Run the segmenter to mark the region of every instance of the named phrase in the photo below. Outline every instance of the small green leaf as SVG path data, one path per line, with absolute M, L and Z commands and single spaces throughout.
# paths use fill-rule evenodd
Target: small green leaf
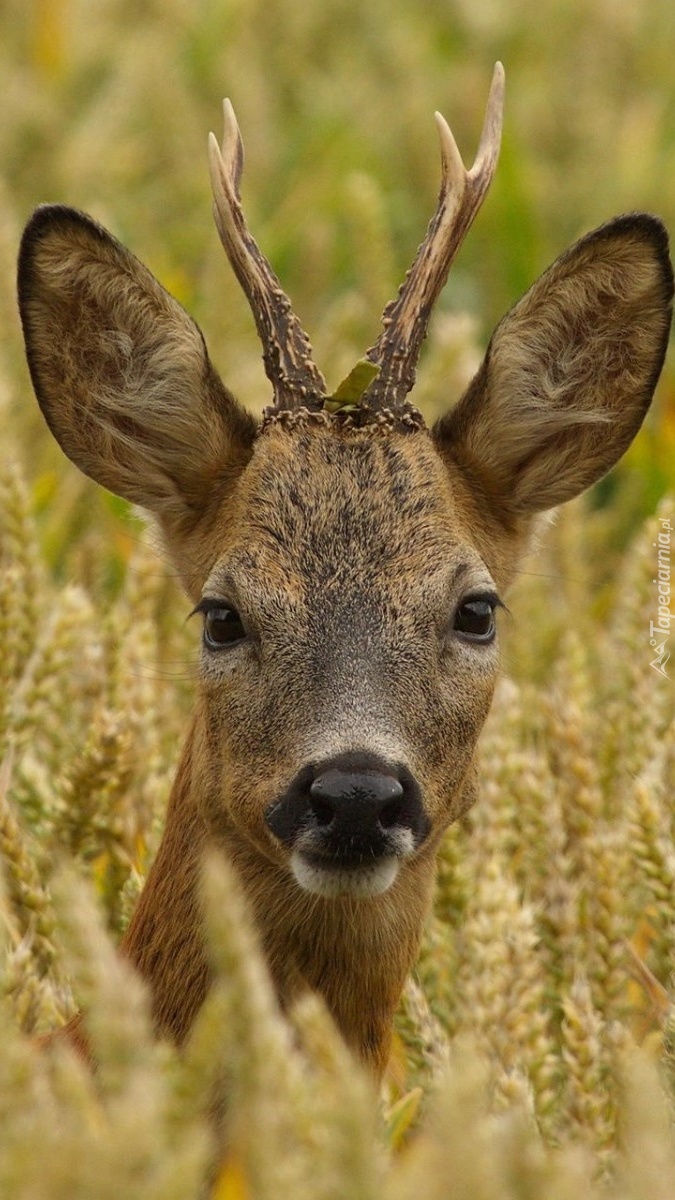
M 342 411 L 347 412 L 356 410 L 366 390 L 380 372 L 380 367 L 364 358 L 359 360 L 347 377 L 341 382 L 335 393 L 324 401 L 324 409 L 330 412 Z
M 346 414 L 353 412 L 357 412 L 359 408 L 358 404 L 346 402 L 342 402 L 334 397 L 329 397 L 324 400 L 323 408 L 326 412 L 333 413 L 339 412 Z

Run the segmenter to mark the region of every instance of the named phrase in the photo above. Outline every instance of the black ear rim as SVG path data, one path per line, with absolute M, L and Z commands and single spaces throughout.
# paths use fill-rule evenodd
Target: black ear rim
M 669 342 L 672 318 L 672 310 L 675 282 L 673 267 L 670 256 L 669 237 L 668 231 L 663 221 L 656 215 L 643 212 L 633 212 L 613 218 L 582 237 L 563 254 L 557 262 L 561 264 L 581 247 L 614 238 L 618 235 L 639 235 L 642 240 L 652 245 L 661 271 L 662 294 L 661 298 L 664 310 L 668 317 L 665 323 L 659 354 L 656 359 L 656 364 L 645 393 L 652 396 L 662 370 Z M 649 400 L 645 407 L 645 414 L 649 406 Z
M 606 223 L 586 236 L 582 241 L 603 240 L 614 236 L 618 233 L 639 233 L 645 242 L 650 242 L 654 248 L 661 271 L 662 294 L 661 298 L 667 319 L 664 324 L 659 352 L 656 357 L 654 368 L 645 388 L 646 401 L 644 405 L 643 419 L 649 409 L 654 392 L 663 369 L 671 332 L 673 301 L 675 290 L 675 280 L 672 262 L 670 257 L 669 234 L 664 222 L 657 215 L 641 212 L 633 212 L 618 217 Z
M 117 240 L 100 223 L 83 211 L 60 203 L 43 203 L 36 207 L 27 222 L 22 235 L 19 259 L 20 265 L 24 255 L 24 251 L 46 231 L 55 226 L 78 225 L 86 227 L 99 241 L 104 242 L 111 238 Z
M 562 265 L 582 247 L 620 236 L 638 235 L 642 240 L 651 244 L 655 252 L 656 260 L 661 270 L 662 300 L 664 311 L 667 317 L 654 367 L 645 388 L 646 401 L 644 405 L 643 418 L 646 414 L 663 368 L 670 337 L 675 280 L 670 254 L 668 230 L 660 217 L 646 212 L 631 212 L 611 219 L 582 236 L 557 258 L 542 274 L 546 274 L 554 265 Z M 463 407 L 480 388 L 480 383 L 488 366 L 492 341 L 492 337 L 481 365 L 459 401 L 435 421 L 430 431 L 432 439 L 439 449 L 451 447 L 458 430 L 455 418 L 459 407 Z M 515 302 L 513 307 L 528 294 L 529 289 Z M 538 282 L 539 276 L 531 286 Z
M 106 228 L 83 211 L 61 204 L 48 203 L 38 206 L 31 215 L 24 229 L 19 248 L 17 272 L 18 307 L 23 331 L 26 359 L 34 392 L 44 419 L 55 440 L 61 445 L 60 429 L 52 414 L 52 404 L 42 385 L 39 355 L 33 343 L 32 320 L 30 309 L 34 278 L 36 253 L 43 239 L 59 229 L 76 229 L 83 231 L 99 245 L 119 251 L 120 259 L 137 263 L 140 271 L 148 275 L 156 287 L 165 294 L 171 303 L 181 309 L 200 340 L 203 350 L 205 376 L 215 411 L 227 425 L 232 435 L 250 453 L 260 430 L 258 419 L 239 403 L 222 381 L 210 358 L 203 333 L 189 312 L 166 289 L 143 262 Z
M 639 211 L 633 211 L 610 219 L 579 238 L 559 257 L 558 262 L 563 262 L 581 246 L 613 238 L 618 234 L 639 234 L 642 239 L 652 243 L 663 270 L 664 281 L 666 285 L 666 296 L 672 300 L 674 287 L 673 270 L 669 253 L 669 235 L 663 220 L 655 214 Z
M 28 291 L 32 280 L 35 251 L 44 237 L 59 228 L 76 227 L 83 229 L 102 245 L 111 243 L 127 255 L 131 254 L 118 239 L 87 214 L 80 210 L 61 204 L 42 204 L 35 209 L 25 226 L 21 239 L 18 257 L 17 286 L 19 310 L 23 323 L 26 316 L 26 305 L 28 301 Z
M 65 205 L 45 203 L 39 206 L 33 212 L 24 229 L 19 247 L 17 271 L 17 299 L 23 333 L 26 359 L 34 392 L 44 418 L 51 432 L 59 442 L 58 432 L 51 416 L 51 406 L 42 386 L 38 356 L 33 344 L 33 334 L 30 308 L 34 277 L 34 268 L 36 253 L 42 241 L 56 230 L 70 228 L 82 229 L 100 245 L 113 246 L 122 255 L 136 260 L 143 269 L 148 270 L 115 236 L 83 211 Z
M 44 204 L 36 208 L 23 230 L 19 249 L 17 271 L 17 298 L 24 343 L 24 350 L 33 390 L 43 417 L 53 436 L 59 441 L 51 413 L 51 407 L 44 392 L 42 385 L 37 354 L 34 347 L 30 306 L 30 300 L 33 289 L 35 253 L 42 239 L 56 227 L 76 224 L 89 226 L 94 223 L 83 213 L 63 205 Z M 95 233 L 100 236 L 98 228 Z
M 582 237 L 565 252 L 557 262 L 563 263 L 582 247 L 622 236 L 638 236 L 654 248 L 656 260 L 661 270 L 661 299 L 665 320 L 658 351 L 655 356 L 653 369 L 645 384 L 641 400 L 641 416 L 636 428 L 629 438 L 624 453 L 640 429 L 650 407 L 656 387 L 663 369 L 671 332 L 673 300 L 675 289 L 675 281 L 670 251 L 668 230 L 660 217 L 646 212 L 632 212 L 611 219 Z

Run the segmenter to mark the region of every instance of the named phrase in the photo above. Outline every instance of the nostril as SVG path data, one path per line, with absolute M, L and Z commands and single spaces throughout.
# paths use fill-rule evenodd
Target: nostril
M 334 817 L 334 810 L 328 802 L 322 799 L 316 797 L 312 797 L 310 805 L 313 814 L 319 827 L 326 828 L 332 824 Z
M 404 806 L 402 800 L 394 800 L 385 805 L 380 812 L 378 818 L 380 826 L 385 829 L 390 829 L 396 826 L 404 823 Z

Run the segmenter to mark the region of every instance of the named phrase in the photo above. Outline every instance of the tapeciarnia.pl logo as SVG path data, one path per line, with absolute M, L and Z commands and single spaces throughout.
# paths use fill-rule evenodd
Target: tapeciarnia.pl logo
M 656 619 L 650 620 L 649 638 L 651 647 L 655 649 L 655 657 L 650 664 L 661 675 L 668 677 L 667 664 L 670 658 L 670 651 L 667 647 L 671 632 L 671 622 L 675 616 L 671 611 L 671 546 L 672 526 L 669 518 L 659 518 L 660 527 L 654 547 L 657 552 L 657 564 L 656 577 L 652 581 L 656 586 Z

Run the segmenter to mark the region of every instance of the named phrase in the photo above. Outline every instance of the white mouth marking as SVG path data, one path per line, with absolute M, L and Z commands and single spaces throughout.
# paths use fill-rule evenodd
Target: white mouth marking
M 349 895 L 353 897 L 366 898 L 383 893 L 391 886 L 397 876 L 400 864 L 396 857 L 386 857 L 359 867 L 349 868 L 339 868 L 319 866 L 305 858 L 301 851 L 295 850 L 291 859 L 291 867 L 296 880 L 303 890 L 327 898 Z

